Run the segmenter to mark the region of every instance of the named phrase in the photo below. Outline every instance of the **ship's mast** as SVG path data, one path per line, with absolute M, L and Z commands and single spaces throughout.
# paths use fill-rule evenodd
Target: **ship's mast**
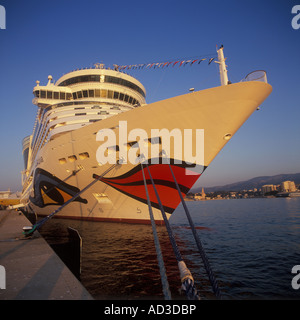
M 223 50 L 224 48 L 222 44 L 221 47 L 217 50 L 218 56 L 218 61 L 214 61 L 219 64 L 219 68 L 221 83 L 221 85 L 228 85 L 229 83 L 227 73 L 227 67 L 225 63 L 226 58 L 224 58 Z

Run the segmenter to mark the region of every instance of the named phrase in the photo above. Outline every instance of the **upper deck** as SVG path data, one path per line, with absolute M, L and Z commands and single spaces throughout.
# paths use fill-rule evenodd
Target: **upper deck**
M 39 107 L 37 113 L 32 135 L 30 137 L 30 143 L 29 152 L 27 148 L 25 168 L 27 175 L 40 149 L 50 140 L 66 132 L 75 130 L 82 127 L 140 106 L 145 104 L 146 91 L 143 85 L 136 79 L 122 72 L 115 70 L 101 68 L 97 67 L 72 71 L 64 75 L 54 83 L 52 76 L 48 76 L 48 83 L 42 86 L 39 80 L 33 90 L 34 97 L 33 103 Z
M 115 99 L 115 102 L 128 104 L 132 106 L 138 106 L 145 103 L 146 90 L 140 82 L 134 78 L 124 73 L 108 69 L 91 68 L 73 71 L 63 76 L 55 83 L 52 82 L 52 76 L 48 76 L 48 84 L 45 86 L 41 86 L 39 80 L 33 90 L 34 98 L 32 102 L 40 107 L 44 107 L 61 102 L 76 100 L 88 100 L 93 99 L 110 102 Z
M 124 73 L 115 70 L 99 68 L 93 69 L 84 69 L 73 71 L 63 76 L 56 82 L 55 86 L 64 86 L 71 87 L 75 85 L 81 84 L 102 83 L 117 85 L 123 86 L 123 87 L 132 89 L 139 93 L 145 98 L 146 96 L 146 91 L 143 85 L 136 79 Z

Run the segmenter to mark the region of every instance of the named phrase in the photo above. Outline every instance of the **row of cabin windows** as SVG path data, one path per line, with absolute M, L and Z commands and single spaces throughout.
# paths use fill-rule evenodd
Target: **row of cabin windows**
M 82 152 L 84 153 L 79 153 L 79 159 L 82 160 L 86 159 L 90 157 L 88 152 Z M 76 155 L 71 155 L 67 157 L 70 162 L 73 162 L 77 160 L 78 159 Z M 67 162 L 66 158 L 60 158 L 59 161 L 60 164 L 65 164 Z
M 112 106 L 108 109 L 115 110 L 121 110 L 119 106 Z M 102 109 L 102 107 L 98 105 L 95 105 L 90 108 L 92 109 Z M 87 108 L 83 107 L 75 107 L 74 110 L 84 110 Z M 88 106 L 87 109 L 89 109 Z
M 56 105 L 51 105 L 46 108 L 42 110 L 40 110 L 39 119 L 42 119 L 47 112 L 58 107 L 63 107 L 77 105 L 86 105 L 84 106 L 93 105 L 90 109 L 102 109 L 101 103 L 106 106 L 111 104 L 109 103 L 102 103 L 100 101 L 100 105 L 95 105 L 95 101 L 71 101 L 73 102 L 68 102 L 60 103 Z M 33 140 L 33 145 L 35 144 L 35 140 L 38 136 L 40 132 L 41 128 L 41 126 L 39 126 L 34 130 L 32 142 Z M 120 110 L 122 109 L 118 106 L 111 106 L 110 109 L 115 110 Z M 74 110 L 85 109 L 85 107 L 75 107 Z M 122 106 L 126 111 L 127 106 Z M 99 121 L 99 119 L 95 119 L 95 121 Z M 90 122 L 94 122 L 92 121 L 90 120 Z M 25 140 L 24 138 L 24 142 L 25 144 Z
M 92 108 L 90 109 L 102 109 L 102 105 L 106 107 L 107 106 L 112 105 L 111 109 L 115 107 L 119 109 L 119 107 L 118 106 L 114 106 L 114 104 L 107 102 L 86 101 L 76 101 L 72 100 L 72 102 L 67 102 L 51 105 L 44 109 L 43 110 L 41 117 L 47 112 L 53 109 L 69 106 L 81 105 L 85 105 L 82 107 L 76 107 L 73 109 L 78 110 L 78 108 L 84 108 L 89 106 L 90 105 L 94 105 L 90 107 Z M 95 105 L 95 103 L 99 103 L 101 105 Z M 128 108 L 127 106 L 123 106 L 121 107 Z M 139 106 L 139 105 L 140 104 L 136 105 Z
M 110 113 L 107 111 L 101 111 L 96 114 L 100 115 L 107 115 Z M 82 112 L 80 113 L 75 113 L 75 116 L 78 116 L 87 115 L 87 113 Z
M 82 76 L 78 76 L 70 78 L 60 83 L 59 86 L 67 86 L 78 83 L 88 82 L 92 82 L 111 83 L 118 84 L 123 86 L 128 87 L 138 92 L 144 97 L 145 97 L 145 92 L 137 85 L 127 80 L 117 77 L 105 75 L 99 76 L 101 75 L 80 75 Z
M 92 89 L 88 90 L 83 90 L 71 93 L 59 92 L 55 92 L 43 90 L 38 90 L 34 91 L 34 95 L 38 98 L 53 99 L 71 100 L 72 96 L 74 100 L 84 98 L 92 97 L 116 99 L 127 102 L 133 105 L 139 104 L 137 100 L 134 98 L 126 94 L 115 91 L 102 89 Z

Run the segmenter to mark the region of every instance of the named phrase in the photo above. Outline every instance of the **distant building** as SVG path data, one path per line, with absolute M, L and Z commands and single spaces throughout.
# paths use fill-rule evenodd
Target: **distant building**
M 202 188 L 202 194 L 201 195 L 203 200 L 205 200 L 206 196 L 205 191 L 204 193 L 204 188 Z
M 280 188 L 282 192 L 295 192 L 297 189 L 295 185 L 295 182 L 293 181 L 285 181 L 281 183 Z
M 202 188 L 202 192 L 200 193 L 195 194 L 194 199 L 197 200 L 204 200 L 206 199 L 206 195 L 204 191 L 204 188 Z
M 10 196 L 12 192 L 11 192 L 9 188 L 7 191 L 0 191 L 0 199 L 6 199 L 10 197 L 8 196 Z
M 9 205 L 13 205 L 18 204 L 20 203 L 20 199 L 21 193 L 19 192 L 14 193 L 9 189 L 6 191 L 0 191 L 0 206 L 4 206 L 5 207 Z
M 276 186 L 275 186 L 272 184 L 268 185 L 261 186 L 263 187 L 261 189 L 263 194 L 265 194 L 269 192 L 276 191 Z

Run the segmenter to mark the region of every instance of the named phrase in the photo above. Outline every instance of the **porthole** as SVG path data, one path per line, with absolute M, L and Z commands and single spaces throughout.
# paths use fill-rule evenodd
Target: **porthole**
M 79 153 L 79 159 L 83 160 L 89 158 L 89 153 L 87 152 L 82 152 L 84 153 Z
M 73 162 L 77 160 L 77 157 L 74 155 L 72 155 L 68 157 L 68 160 L 71 162 Z
M 232 135 L 228 133 L 224 135 L 223 139 L 227 141 L 231 139 Z
M 59 163 L 61 164 L 65 164 L 67 162 L 65 158 L 61 158 L 60 160 L 59 158 Z

